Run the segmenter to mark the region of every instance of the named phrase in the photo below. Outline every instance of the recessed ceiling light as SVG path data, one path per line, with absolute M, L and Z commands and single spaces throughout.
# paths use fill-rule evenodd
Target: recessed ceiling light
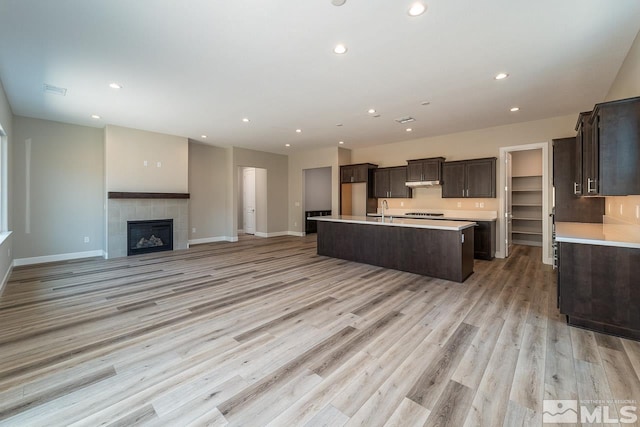
M 344 144 L 344 141 L 339 141 L 339 144 L 342 145 Z
M 520 108 L 518 107 L 514 107 L 510 108 L 510 111 L 512 112 L 516 112 L 520 110 Z
M 408 11 L 408 14 L 413 17 L 418 16 L 422 14 L 426 11 L 426 6 L 422 3 L 420 2 L 416 2 L 411 5 Z
M 117 83 L 114 82 L 109 84 L 109 87 L 113 89 L 121 89 L 122 87 L 123 86 Z
M 206 139 L 207 137 L 207 135 L 203 135 L 205 134 L 201 135 L 201 138 Z
M 296 129 L 295 133 L 296 131 L 296 133 L 300 133 L 303 131 L 300 129 Z
M 341 6 L 345 4 L 346 0 L 332 0 L 332 4 L 335 6 Z
M 495 80 L 501 80 L 506 78 L 510 75 L 509 74 L 501 72 L 502 73 L 499 73 L 495 76 Z
M 372 108 L 373 109 L 369 109 L 368 112 L 369 114 L 373 114 L 376 113 L 376 110 Z
M 243 118 L 242 121 L 245 122 L 245 123 L 251 121 L 247 118 Z
M 412 132 L 412 128 L 408 128 L 407 127 L 406 132 Z
M 337 127 L 341 127 L 344 125 L 341 123 L 336 124 Z
M 422 101 L 421 104 L 423 106 L 425 106 L 430 105 L 430 101 Z
M 339 44 L 335 46 L 333 51 L 337 54 L 343 54 L 347 52 L 347 49 L 345 45 L 343 44 Z
M 288 143 L 284 145 L 286 146 L 284 147 L 288 147 L 292 146 Z
M 95 119 L 99 119 L 102 117 L 96 114 L 92 114 L 91 117 L 91 118 Z

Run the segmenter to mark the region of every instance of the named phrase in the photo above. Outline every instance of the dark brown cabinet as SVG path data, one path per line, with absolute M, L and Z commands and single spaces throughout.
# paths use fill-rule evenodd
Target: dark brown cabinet
M 640 273 L 640 249 L 560 242 L 558 260 L 558 291 L 560 312 L 566 315 L 569 324 L 601 332 L 638 340 L 640 339 L 640 289 L 637 285 L 637 278 Z
M 445 159 L 442 157 L 435 157 L 437 158 L 432 158 L 413 160 L 408 160 L 407 173 L 407 181 L 411 182 L 432 181 L 441 181 L 442 165 Z
M 372 164 L 368 163 L 361 163 L 363 164 L 345 165 L 340 167 L 340 179 L 341 183 L 348 183 L 367 182 L 370 177 L 369 170 L 377 168 L 377 165 Z
M 450 162 L 444 162 L 442 169 L 442 198 L 496 198 L 496 158 L 483 158 L 470 160 Z
M 589 121 L 592 111 L 580 113 L 578 119 L 575 130 L 577 131 L 574 157 L 573 161 L 574 169 L 572 186 L 573 194 L 579 196 L 586 194 L 585 177 L 583 173 L 583 163 L 587 163 L 592 170 L 593 151 L 592 134 L 592 129 Z
M 576 193 L 576 188 L 581 188 L 581 185 L 577 185 L 576 178 L 578 174 L 576 170 L 580 170 L 579 176 L 581 180 L 582 157 L 576 154 L 581 150 L 580 138 L 553 139 L 553 183 L 555 190 L 555 221 L 562 222 L 602 223 L 603 219 L 605 203 L 605 199 L 597 197 L 579 197 Z
M 592 136 L 589 144 L 583 144 L 583 174 L 586 186 L 583 190 L 583 194 L 590 195 L 613 196 L 620 195 L 640 195 L 640 128 L 640 97 L 596 104 L 589 121 L 591 126 Z
M 496 244 L 496 221 L 475 221 L 478 225 L 474 227 L 474 259 L 492 260 L 495 256 Z
M 375 169 L 374 176 L 374 196 L 378 198 L 410 198 L 412 195 L 411 189 L 405 186 L 407 179 L 407 167 L 401 166 L 402 167 L 383 168 Z

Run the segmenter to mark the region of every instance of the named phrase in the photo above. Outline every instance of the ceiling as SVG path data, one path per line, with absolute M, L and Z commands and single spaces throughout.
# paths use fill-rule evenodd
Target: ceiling
M 505 0 L 426 0 L 427 12 L 414 18 L 406 12 L 414 0 L 348 0 L 339 8 L 329 0 L 214 1 L 210 0 L 0 0 L 0 76 L 14 114 L 97 127 L 111 124 L 182 136 L 220 146 L 235 146 L 280 153 L 312 147 L 331 146 L 360 147 L 576 113 L 603 100 L 640 28 L 640 0 L 541 0 L 536 2 Z M 65 96 L 42 91 L 45 84 L 68 89 Z M 337 55 L 332 49 L 339 43 L 347 45 L 347 54 Z M 417 120 L 404 126 L 394 120 L 406 116 Z M 493 79 L 499 71 L 510 74 L 505 80 Z M 108 87 L 111 82 L 122 84 L 121 90 Z M 379 118 L 367 112 L 374 107 Z

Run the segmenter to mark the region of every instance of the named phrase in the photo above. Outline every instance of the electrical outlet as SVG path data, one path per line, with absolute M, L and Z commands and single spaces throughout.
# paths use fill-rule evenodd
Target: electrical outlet
M 462 203 L 461 202 L 457 202 L 457 207 L 462 207 Z
M 636 205 L 636 219 L 640 219 L 640 205 Z
M 192 227 L 192 233 L 196 233 L 196 227 Z
M 294 222 L 294 227 L 297 227 L 297 222 Z
M 401 207 L 404 207 L 404 202 L 401 201 L 400 204 Z
M 478 202 L 475 202 L 475 206 L 476 208 L 480 207 Z
M 480 208 L 484 208 L 484 202 L 480 202 Z
M 143 161 L 143 166 L 146 167 L 148 166 L 148 161 L 146 160 Z
M 296 206 L 294 207 L 300 207 L 300 203 L 299 201 L 295 201 L 294 205 Z
M 163 165 L 162 164 L 159 160 L 156 164 L 157 168 L 159 168 Z
M 623 207 L 622 203 L 619 207 L 619 212 L 620 216 L 623 216 Z
M 84 239 L 84 243 L 89 243 L 90 241 L 90 240 L 89 236 L 85 236 Z

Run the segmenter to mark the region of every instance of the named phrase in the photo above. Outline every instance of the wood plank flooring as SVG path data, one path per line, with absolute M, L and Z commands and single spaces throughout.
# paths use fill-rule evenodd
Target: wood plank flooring
M 32 426 L 103 425 L 197 426 L 202 425 L 259 426 L 542 426 L 542 399 L 640 400 L 640 343 L 568 327 L 555 307 L 555 273 L 541 262 L 540 248 L 519 246 L 508 260 L 475 261 L 475 274 L 461 284 L 316 255 L 315 235 L 305 237 L 243 238 L 238 242 L 201 245 L 182 251 L 108 260 L 94 259 L 15 268 L 0 302 L 0 425 Z M 616 417 L 620 408 L 613 406 L 610 415 Z

